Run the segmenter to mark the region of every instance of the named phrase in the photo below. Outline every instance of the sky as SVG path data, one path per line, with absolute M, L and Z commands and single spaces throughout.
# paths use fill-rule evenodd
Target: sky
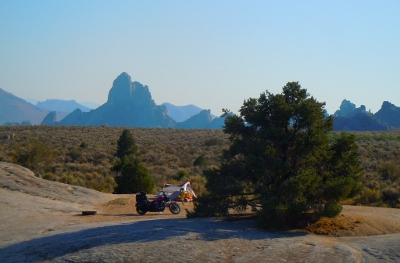
M 281 93 L 286 82 L 297 81 L 319 102 L 326 102 L 326 110 L 332 114 L 338 109 L 343 98 L 349 100 L 358 107 L 364 105 L 375 114 L 386 100 L 400 107 L 400 1 L 379 0 L 273 1 L 207 1 L 119 1 L 86 0 L 82 1 L 44 0 L 0 0 L 0 88 L 19 97 L 40 100 L 53 99 L 74 100 L 81 102 L 105 103 L 115 78 L 123 72 L 127 72 L 133 80 L 148 86 L 156 105 L 166 102 L 179 106 L 193 104 L 204 109 L 210 109 L 214 115 L 221 115 L 223 107 L 236 113 L 247 98 L 258 98 L 262 92 Z

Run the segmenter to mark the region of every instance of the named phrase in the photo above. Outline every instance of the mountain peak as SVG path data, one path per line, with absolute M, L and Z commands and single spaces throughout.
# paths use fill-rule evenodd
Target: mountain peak
M 132 84 L 130 75 L 125 72 L 123 72 L 113 81 L 113 85 L 109 92 L 108 100 L 107 103 L 111 103 L 125 101 L 132 95 Z
M 381 107 L 381 109 L 386 109 L 384 108 L 389 109 L 391 108 L 394 109 L 396 108 L 396 106 L 388 101 L 384 101 Z
M 344 99 L 341 104 L 339 110 L 336 111 L 334 115 L 337 116 L 346 116 L 350 113 L 356 109 L 356 105 L 352 103 L 351 102 L 351 101 Z

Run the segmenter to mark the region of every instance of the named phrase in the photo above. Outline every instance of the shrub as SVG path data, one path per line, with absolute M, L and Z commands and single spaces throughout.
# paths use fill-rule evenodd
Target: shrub
M 143 192 L 149 193 L 153 191 L 154 185 L 154 180 L 149 174 L 148 170 L 143 166 L 139 159 L 132 160 L 126 156 L 122 160 L 121 171 L 121 175 L 115 177 L 115 181 L 117 185 L 114 189 L 115 193 L 123 194 Z
M 202 154 L 203 155 L 201 155 L 198 157 L 196 159 L 193 163 L 193 166 L 204 166 L 208 165 L 208 161 L 206 156 Z
M 383 180 L 389 180 L 393 182 L 400 178 L 400 169 L 395 162 L 391 161 L 392 162 L 386 162 L 382 163 L 378 171 Z
M 341 204 L 337 201 L 332 200 L 327 202 L 326 201 L 323 212 L 323 216 L 331 217 L 335 217 L 335 216 L 339 215 L 343 208 Z
M 50 165 L 55 156 L 54 151 L 44 143 L 37 139 L 32 138 L 27 141 L 18 144 L 13 154 L 13 159 L 14 157 L 15 162 L 31 170 L 35 173 L 40 173 L 48 171 L 50 169 Z
M 67 155 L 73 162 L 76 161 L 78 161 L 82 156 L 83 155 L 82 150 L 81 148 L 72 148 L 68 151 Z
M 82 142 L 79 146 L 80 148 L 85 149 L 89 146 L 88 145 L 86 142 Z
M 206 140 L 205 140 L 203 144 L 205 146 L 221 146 L 223 145 L 223 141 L 221 139 L 215 138 L 211 138 Z
M 398 188 L 392 187 L 388 187 L 382 190 L 382 197 L 384 201 L 395 202 L 399 202 L 400 194 L 400 189 Z
M 189 173 L 185 170 L 179 170 L 176 176 L 175 175 L 172 179 L 179 181 L 180 181 L 184 178 L 188 179 L 187 178 L 189 177 Z
M 380 190 L 377 190 L 368 188 L 364 188 L 361 195 L 358 197 L 356 201 L 362 204 L 367 205 L 368 205 L 381 201 L 381 195 L 382 197 Z

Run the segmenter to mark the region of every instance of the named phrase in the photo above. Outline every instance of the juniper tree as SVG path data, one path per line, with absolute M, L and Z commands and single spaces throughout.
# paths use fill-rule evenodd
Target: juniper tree
M 361 171 L 354 136 L 342 133 L 332 144 L 328 139 L 328 135 L 333 129 L 333 119 L 325 114 L 325 103 L 320 103 L 296 82 L 289 82 L 284 87 L 281 94 L 273 94 L 267 91 L 261 94 L 259 98 L 250 98 L 244 102 L 238 114 L 226 114 L 224 132 L 229 134 L 230 148 L 223 152 L 223 158 L 220 167 L 205 171 L 207 194 L 199 198 L 195 205 L 194 211 L 187 216 L 220 216 L 227 215 L 231 209 L 242 210 L 249 206 L 257 213 L 258 225 L 264 228 L 283 228 L 295 224 L 305 212 L 312 210 L 318 215 L 336 216 L 341 210 L 340 200 L 356 195 L 361 189 L 360 183 Z
M 114 190 L 115 193 L 125 194 L 127 193 L 152 192 L 155 184 L 153 178 L 150 176 L 148 171 L 138 158 L 135 157 L 137 151 L 137 147 L 133 138 L 132 134 L 129 130 L 125 129 L 122 133 L 117 143 L 117 151 L 115 155 L 120 158 L 113 164 L 112 171 L 116 172 L 115 181 L 117 185 Z
M 124 129 L 120 137 L 117 142 L 117 151 L 115 155 L 121 159 L 125 156 L 130 155 L 135 155 L 137 152 L 137 147 L 135 143 L 135 141 L 132 134 L 128 129 Z

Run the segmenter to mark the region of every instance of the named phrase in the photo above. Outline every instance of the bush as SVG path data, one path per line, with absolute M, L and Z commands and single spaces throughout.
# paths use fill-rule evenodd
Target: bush
M 187 178 L 185 179 L 189 178 L 189 173 L 185 170 L 181 170 L 179 171 L 178 171 L 177 175 L 172 178 L 173 179 L 179 181 L 180 181 L 184 178 Z
M 193 166 L 206 166 L 208 163 L 206 156 L 202 154 L 203 155 L 201 155 L 198 157 L 196 159 L 193 163 Z
M 381 200 L 381 195 L 382 197 L 380 190 L 377 190 L 368 188 L 364 188 L 361 195 L 358 197 L 356 201 L 364 205 L 368 205 L 382 201 Z
M 80 148 L 85 149 L 89 146 L 88 145 L 86 142 L 82 142 L 79 146 Z
M 333 201 L 330 201 L 326 202 L 324 208 L 323 212 L 323 216 L 331 217 L 335 217 L 335 216 L 339 215 L 343 208 L 340 202 L 331 200 Z
M 382 190 L 382 197 L 384 201 L 388 201 L 393 203 L 400 202 L 400 189 L 395 187 L 388 187 Z
M 399 179 L 400 177 L 400 169 L 395 162 L 386 162 L 382 163 L 378 171 L 383 180 L 389 180 L 393 182 Z
M 13 154 L 14 161 L 19 164 L 31 170 L 35 173 L 41 173 L 49 171 L 51 163 L 55 156 L 55 154 L 51 148 L 42 142 L 34 138 L 32 138 L 27 141 L 18 144 Z
M 74 162 L 79 160 L 82 156 L 83 155 L 82 150 L 81 148 L 73 148 L 68 151 L 67 156 L 71 158 L 70 159 Z

